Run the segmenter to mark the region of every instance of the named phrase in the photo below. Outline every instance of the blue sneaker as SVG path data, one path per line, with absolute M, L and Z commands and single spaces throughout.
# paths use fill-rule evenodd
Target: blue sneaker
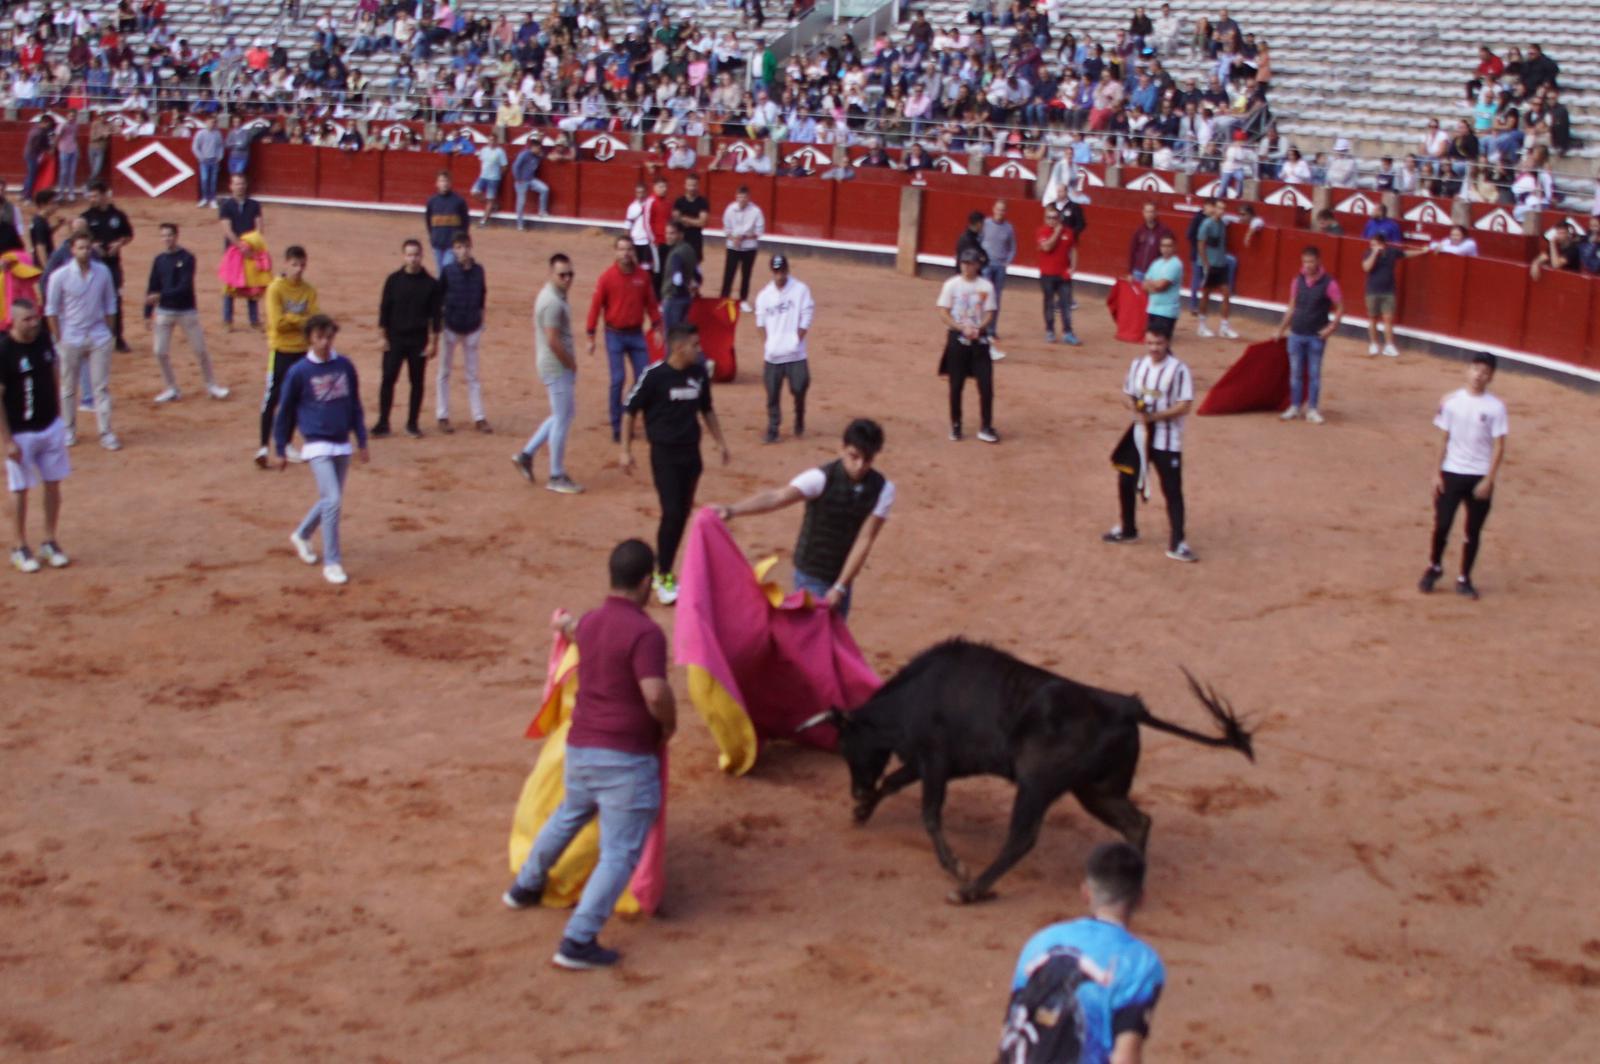
M 620 958 L 620 954 L 616 951 L 604 948 L 595 939 L 585 943 L 577 942 L 569 938 L 563 938 L 557 951 L 552 957 L 551 961 L 553 965 L 573 971 L 585 971 L 613 966 Z
M 1057 337 L 1054 330 L 1047 330 L 1045 334 L 1046 343 L 1053 343 L 1057 342 Z
M 1075 333 L 1069 331 L 1063 335 L 1061 343 L 1073 346 L 1081 346 L 1082 342 Z

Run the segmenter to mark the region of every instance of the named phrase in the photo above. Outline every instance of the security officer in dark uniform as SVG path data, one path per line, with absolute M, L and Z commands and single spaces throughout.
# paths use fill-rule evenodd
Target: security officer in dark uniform
M 133 239 L 134 231 L 128 216 L 112 203 L 110 188 L 104 181 L 97 181 L 90 185 L 90 206 L 80 215 L 88 225 L 94 248 L 99 251 L 101 259 L 111 272 L 117 295 L 117 310 L 115 315 L 114 332 L 117 353 L 129 353 L 130 349 L 124 338 L 124 319 L 121 292 L 124 278 L 121 260 L 121 249 Z

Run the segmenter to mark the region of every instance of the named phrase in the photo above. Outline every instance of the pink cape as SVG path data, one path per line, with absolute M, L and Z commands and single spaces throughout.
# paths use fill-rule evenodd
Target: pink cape
M 1147 306 L 1148 296 L 1142 287 L 1124 279 L 1119 279 L 1107 297 L 1107 306 L 1117 326 L 1116 336 L 1118 340 L 1135 343 L 1143 343 L 1147 322 Z
M 830 751 L 836 747 L 836 730 L 824 724 L 796 733 L 798 725 L 831 708 L 851 709 L 868 700 L 882 682 L 866 661 L 842 618 L 801 591 L 784 597 L 776 585 L 764 586 L 727 528 L 711 508 L 703 508 L 693 517 L 679 568 L 680 591 L 675 628 L 675 661 L 689 667 L 691 693 L 722 749 L 724 769 L 738 774 L 750 768 L 760 744 L 776 739 L 791 739 Z M 737 718 L 731 722 L 755 737 L 746 749 L 730 750 L 717 716 L 748 718 L 748 729 Z
M 1285 340 L 1271 340 L 1250 345 L 1241 356 L 1210 389 L 1195 412 L 1200 415 L 1217 415 L 1261 411 L 1280 411 L 1287 408 L 1290 396 L 1287 345 Z

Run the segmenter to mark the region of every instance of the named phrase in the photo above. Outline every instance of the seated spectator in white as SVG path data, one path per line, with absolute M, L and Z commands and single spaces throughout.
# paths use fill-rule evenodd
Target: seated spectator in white
M 1425 131 L 1419 138 L 1417 155 L 1419 171 L 1426 176 L 1436 176 L 1439 172 L 1450 141 L 1449 135 L 1441 129 L 1438 119 L 1430 119 Z
M 1224 154 L 1221 166 L 1221 182 L 1217 195 L 1223 198 L 1237 198 L 1242 196 L 1245 182 L 1255 176 L 1255 154 L 1249 143 L 1243 130 L 1236 130 Z
M 696 153 L 687 139 L 682 139 L 669 152 L 666 161 L 666 168 L 671 169 L 689 170 L 694 168 L 697 158 Z
M 1452 225 L 1447 236 L 1431 244 L 1430 249 L 1439 253 L 1470 257 L 1479 255 L 1478 245 L 1462 225 Z
M 1421 180 L 1421 168 L 1416 155 L 1408 154 L 1394 174 L 1393 191 L 1400 194 L 1414 194 L 1419 187 Z
M 1290 148 L 1284 161 L 1280 168 L 1279 180 L 1289 183 L 1308 184 L 1312 182 L 1313 174 L 1310 164 L 1305 160 L 1297 148 Z
M 1341 137 L 1336 140 L 1334 146 L 1334 155 L 1328 164 L 1326 184 L 1335 188 L 1352 188 L 1356 186 L 1359 175 L 1359 164 L 1351 150 L 1351 142 L 1346 138 Z
M 749 155 L 735 165 L 735 173 L 746 173 L 762 175 L 772 175 L 774 171 L 774 164 L 764 150 Z

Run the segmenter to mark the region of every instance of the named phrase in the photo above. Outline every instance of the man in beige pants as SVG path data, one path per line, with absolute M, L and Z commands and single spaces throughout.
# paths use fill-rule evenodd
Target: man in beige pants
M 170 352 L 174 328 L 181 326 L 199 366 L 208 392 L 213 399 L 225 399 L 230 391 L 218 385 L 215 379 L 196 305 L 194 282 L 196 267 L 195 256 L 178 244 L 178 227 L 171 222 L 160 225 L 163 250 L 152 263 L 145 302 L 147 314 L 154 314 L 154 353 L 166 387 L 153 401 L 162 404 L 180 399 L 180 394 L 170 360 Z
M 52 336 L 61 355 L 61 405 L 67 428 L 67 446 L 77 443 L 75 428 L 80 365 L 88 357 L 101 445 L 107 450 L 118 451 L 122 445 L 112 431 L 109 378 L 118 300 L 114 280 L 108 267 L 91 257 L 92 238 L 86 233 L 75 233 L 70 240 L 71 261 L 52 273 L 47 287 L 46 314 Z

